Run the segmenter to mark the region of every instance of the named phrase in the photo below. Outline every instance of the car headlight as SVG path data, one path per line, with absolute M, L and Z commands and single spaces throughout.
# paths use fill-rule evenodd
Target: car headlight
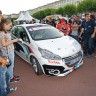
M 54 60 L 61 60 L 61 57 L 45 49 L 39 48 L 38 49 L 40 52 L 43 58 Z

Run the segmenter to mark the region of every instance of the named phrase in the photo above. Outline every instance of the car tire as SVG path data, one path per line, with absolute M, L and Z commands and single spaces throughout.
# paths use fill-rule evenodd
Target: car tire
M 31 61 L 34 72 L 38 75 L 42 75 L 43 73 L 42 69 L 39 62 L 38 61 L 34 56 L 31 56 L 30 61 Z

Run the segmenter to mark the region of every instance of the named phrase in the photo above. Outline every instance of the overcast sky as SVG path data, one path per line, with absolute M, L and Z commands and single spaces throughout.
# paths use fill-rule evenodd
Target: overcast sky
M 0 0 L 0 10 L 1 10 L 3 14 L 8 14 L 6 15 L 14 13 L 19 13 L 21 11 L 27 11 L 25 10 L 33 9 L 46 4 L 49 3 L 56 1 L 59 1 L 57 0 Z

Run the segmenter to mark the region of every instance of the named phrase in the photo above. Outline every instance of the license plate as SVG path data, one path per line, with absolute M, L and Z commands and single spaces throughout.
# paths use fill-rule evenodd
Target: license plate
M 80 57 L 78 57 L 70 61 L 70 65 L 71 65 L 77 62 L 81 59 L 81 55 Z

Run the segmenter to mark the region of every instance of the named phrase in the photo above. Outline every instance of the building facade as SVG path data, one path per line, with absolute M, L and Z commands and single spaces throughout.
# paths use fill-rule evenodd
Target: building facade
M 56 9 L 62 7 L 66 6 L 68 4 L 73 4 L 78 5 L 79 3 L 80 2 L 84 0 L 59 0 L 51 3 L 49 3 L 48 4 L 35 8 L 36 9 L 26 10 L 28 11 L 30 15 L 34 14 L 34 13 L 45 9 L 52 8 Z M 19 14 L 11 14 L 7 17 L 16 18 L 17 18 Z M 22 11 L 23 14 L 25 11 Z
M 37 8 L 30 10 L 28 10 L 31 15 L 36 12 L 42 10 L 49 8 L 53 8 L 57 9 L 58 8 L 63 7 L 68 4 L 75 4 L 77 6 L 79 3 L 80 2 L 84 0 L 59 0 L 54 2 L 53 2 L 46 5 L 41 6 Z

